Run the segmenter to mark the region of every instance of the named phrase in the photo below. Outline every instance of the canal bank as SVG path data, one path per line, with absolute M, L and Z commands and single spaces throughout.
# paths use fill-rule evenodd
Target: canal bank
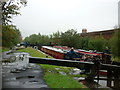
M 35 87 L 36 88 L 64 88 L 84 88 L 84 85 L 80 84 L 75 80 L 70 77 L 66 76 L 68 75 L 63 75 L 58 73 L 54 74 L 54 73 L 51 74 L 50 75 L 52 67 L 53 68 L 58 66 L 41 65 L 40 66 L 35 64 L 31 64 L 27 65 L 28 67 L 27 69 L 26 67 L 20 68 L 22 67 L 18 68 L 14 68 L 13 70 L 13 67 L 17 67 L 21 66 L 20 64 L 19 66 L 17 62 L 13 63 L 8 63 L 10 62 L 6 63 L 7 62 L 3 63 L 2 68 L 3 66 L 3 78 L 2 76 L 3 82 L 2 81 L 3 85 L 3 90 L 9 88 L 15 89 L 17 87 L 17 88 L 20 89 L 20 86 L 16 87 L 19 83 L 20 84 L 22 89 L 23 87 L 27 89 L 27 88 L 34 88 L 34 86 L 34 85 L 38 83 L 38 87 Z M 47 56 L 45 55 L 41 55 L 41 53 L 34 49 L 30 48 L 24 48 L 26 49 L 22 49 L 16 52 L 20 52 L 22 54 L 21 52 L 26 52 L 30 54 L 30 56 L 39 57 L 43 57 L 43 58 Z M 39 86 L 40 85 L 41 85 L 39 81 L 36 81 L 36 79 L 38 79 L 41 78 L 45 81 L 42 86 Z M 33 72 L 37 74 L 41 74 L 39 73 L 43 74 L 37 78 L 35 78 L 39 76 L 35 76 L 34 77 Z M 65 70 L 63 70 L 67 67 L 62 67 L 61 66 L 62 70 L 67 71 Z M 20 55 L 21 60 L 20 60 L 22 63 L 22 56 L 24 55 Z M 50 69 L 47 73 L 46 74 L 46 69 Z M 40 72 L 40 70 L 45 70 L 42 72 Z M 27 85 L 31 85 L 30 87 L 27 87 Z M 36 70 L 36 66 L 37 68 L 38 70 Z M 32 87 L 31 83 L 32 85 L 33 83 L 33 87 Z M 39 66 L 40 69 L 38 69 Z M 29 75 L 27 74 L 28 72 L 29 74 Z M 58 80 L 62 80 L 63 81 L 61 81 Z M 46 80 L 49 79 L 48 81 Z M 60 81 L 59 82 L 58 82 L 56 81 Z M 10 55 L 9 53 L 8 55 Z M 70 69 L 66 69 L 68 70 Z M 15 65 L 16 63 L 16 66 Z M 26 80 L 23 80 L 24 79 Z
M 71 82 L 75 80 L 69 78 L 75 77 L 77 76 L 78 77 L 82 77 L 79 75 L 74 75 L 69 72 L 74 68 L 62 67 L 61 67 L 50 65 L 48 65 L 40 64 L 40 68 L 41 66 L 44 70 L 44 74 L 45 74 L 44 78 L 47 83 L 47 85 L 51 88 L 86 88 L 85 86 L 80 83 L 81 84 L 78 84 L 74 82 Z M 11 79 L 14 80 L 16 79 L 17 80 L 25 78 L 28 79 L 26 78 L 32 79 L 36 77 L 37 76 L 31 75 L 27 76 L 29 75 L 25 76 L 21 76 Z M 20 68 L 18 69 L 12 71 L 11 73 L 15 74 L 13 73 L 17 72 L 15 73 L 20 73 L 20 71 L 24 71 L 26 69 L 24 68 Z M 38 81 L 34 80 L 32 81 L 29 82 L 35 83 Z M 69 86 L 66 85 L 69 84 Z M 29 67 L 28 69 L 30 69 Z M 37 53 L 38 55 L 38 52 Z
M 72 68 L 68 67 L 64 67 L 51 65 L 41 64 L 37 64 L 39 65 L 40 65 L 40 66 L 44 71 L 44 79 L 49 87 L 50 88 L 85 88 L 85 86 L 72 78 L 71 76 L 68 76 L 67 72 L 68 73 L 70 72 Z M 31 48 L 27 47 L 29 48 L 18 50 L 22 52 L 23 52 L 23 51 L 28 53 L 33 57 L 37 57 L 46 58 L 46 56 L 46 55 L 43 54 L 32 48 Z M 62 75 L 62 71 L 64 74 L 66 73 L 67 75 Z M 48 55 L 47 59 L 48 58 L 52 58 L 53 57 L 49 57 Z M 59 70 L 55 70 L 59 68 L 60 68 Z

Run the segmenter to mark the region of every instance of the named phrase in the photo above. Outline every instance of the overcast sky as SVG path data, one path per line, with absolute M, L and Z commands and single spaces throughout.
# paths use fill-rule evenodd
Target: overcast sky
M 77 33 L 81 33 L 82 29 L 85 28 L 90 32 L 94 31 L 107 30 L 111 29 L 116 25 L 118 25 L 118 1 L 120 1 L 120 0 L 28 0 L 28 3 L 26 7 L 22 7 L 20 13 L 21 11 L 21 15 L 19 16 L 14 17 L 13 22 L 20 30 L 22 34 L 23 37 L 30 36 L 28 35 L 40 33 L 44 35 L 48 35 L 58 31 L 58 30 L 64 32 L 68 30 L 69 29 L 75 29 L 79 32 Z

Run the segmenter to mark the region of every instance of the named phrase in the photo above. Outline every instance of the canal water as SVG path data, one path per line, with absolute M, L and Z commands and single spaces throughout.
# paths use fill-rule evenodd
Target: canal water
M 89 81 L 85 80 L 85 79 L 84 75 L 83 77 L 73 77 L 73 78 L 83 84 L 89 88 L 91 89 L 89 90 L 94 90 L 95 88 L 98 89 L 96 88 L 100 89 L 111 90 L 114 90 L 112 88 L 108 87 L 107 86 L 107 80 L 95 80 L 91 82 L 92 81 Z M 79 69 L 73 69 L 72 73 L 73 72 L 76 72 L 73 74 L 77 75 L 75 74 L 79 75 L 82 71 Z M 98 78 L 108 78 L 105 76 L 101 76 Z M 95 78 L 97 78 L 96 76 Z M 112 84 L 113 86 L 113 83 Z
M 48 88 L 48 87 L 44 81 L 43 78 L 43 70 L 40 68 L 41 67 L 35 64 L 30 64 L 29 61 L 29 57 L 30 57 L 28 53 L 20 52 L 22 53 L 18 53 L 4 54 L 4 55 L 2 59 L 3 60 L 2 65 L 2 87 L 3 89 L 8 88 Z

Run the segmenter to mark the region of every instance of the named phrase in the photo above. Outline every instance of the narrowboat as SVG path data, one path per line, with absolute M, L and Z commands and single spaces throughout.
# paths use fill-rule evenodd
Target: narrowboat
M 71 49 L 70 47 L 64 46 L 42 46 L 40 49 L 40 50 L 49 55 L 57 59 L 69 59 L 70 55 L 68 55 L 68 54 Z M 74 52 L 77 54 L 73 56 L 76 57 L 73 59 L 78 59 L 79 57 L 79 61 L 81 59 L 82 61 L 82 58 L 85 54 L 87 57 L 87 59 L 92 58 L 94 57 L 92 56 L 98 56 L 99 58 L 100 54 L 98 53 L 96 53 L 83 50 L 79 49 L 74 49 Z

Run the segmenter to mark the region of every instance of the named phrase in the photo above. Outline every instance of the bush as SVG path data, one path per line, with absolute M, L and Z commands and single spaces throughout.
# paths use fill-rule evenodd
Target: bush
M 90 38 L 88 46 L 88 48 L 92 50 L 96 50 L 102 52 L 104 52 L 106 45 L 106 40 L 102 37 L 97 37 L 95 38 Z
M 120 28 L 118 29 L 117 30 L 116 28 L 115 33 L 112 39 L 111 40 L 111 44 L 110 42 L 111 47 L 111 51 L 113 56 L 118 57 L 120 57 Z

